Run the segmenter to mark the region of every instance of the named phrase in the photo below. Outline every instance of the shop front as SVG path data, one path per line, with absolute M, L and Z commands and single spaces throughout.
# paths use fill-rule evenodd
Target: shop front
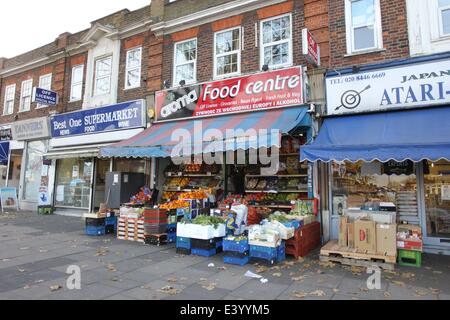
M 42 117 L 14 123 L 11 124 L 11 129 L 13 141 L 10 144 L 10 155 L 8 179 L 8 187 L 16 187 L 17 179 L 19 176 L 18 191 L 19 207 L 23 210 L 37 211 L 39 189 L 43 164 L 43 155 L 47 152 L 48 144 L 48 140 L 50 137 L 50 131 L 47 117 Z
M 107 172 L 116 170 L 128 172 L 143 171 L 146 164 L 141 162 L 124 161 L 119 158 L 115 161 L 97 158 L 100 147 L 123 140 L 127 139 L 141 132 L 146 125 L 146 116 L 145 101 L 138 100 L 115 105 L 52 116 L 50 120 L 52 137 L 49 150 L 45 155 L 45 159 L 49 162 L 49 171 L 52 178 L 49 182 L 51 192 L 43 197 L 48 199 L 48 205 L 52 205 L 59 213 L 79 215 L 91 212 L 99 209 L 101 203 L 105 203 L 105 178 Z
M 395 212 L 397 225 L 417 226 L 421 230 L 424 250 L 429 252 L 450 254 L 450 125 L 450 109 L 449 54 L 433 56 L 409 59 L 381 65 L 364 66 L 355 74 L 355 69 L 329 73 L 326 80 L 327 100 L 327 113 L 318 137 L 313 143 L 301 150 L 301 160 L 326 163 L 325 181 L 329 184 L 320 189 L 327 191 L 321 195 L 327 198 L 328 207 L 323 207 L 323 212 L 330 213 L 324 218 L 328 221 L 331 241 L 339 237 L 340 216 L 355 217 L 369 211 L 376 212 Z M 405 242 L 399 241 L 399 249 Z

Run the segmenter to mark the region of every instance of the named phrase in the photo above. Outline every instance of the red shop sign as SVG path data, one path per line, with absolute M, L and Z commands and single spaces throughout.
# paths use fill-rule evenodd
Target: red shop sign
M 301 66 L 291 68 L 245 76 L 218 81 L 160 91 L 156 93 L 156 118 L 157 122 L 165 121 L 214 116 L 260 110 L 274 109 L 295 106 L 303 104 L 303 80 Z
M 313 37 L 310 31 L 306 28 L 305 27 L 302 31 L 303 54 L 310 63 L 316 66 L 320 66 L 320 47 L 316 41 Z

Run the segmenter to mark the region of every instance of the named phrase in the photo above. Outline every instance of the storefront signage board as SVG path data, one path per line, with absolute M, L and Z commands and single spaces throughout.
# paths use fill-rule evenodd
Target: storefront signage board
M 384 168 L 384 174 L 389 175 L 410 175 L 414 173 L 414 162 L 407 160 L 406 161 L 400 162 L 393 161 L 389 161 L 383 164 Z
M 2 212 L 7 211 L 5 210 L 11 209 L 18 210 L 18 206 L 17 189 L 15 188 L 0 188 L 0 197 L 2 209 Z
M 392 110 L 398 109 L 439 105 L 450 103 L 450 60 L 440 60 L 388 68 L 365 72 L 333 76 L 326 78 L 327 106 L 327 114 L 331 115 Z
M 33 96 L 33 100 L 32 102 L 40 103 L 46 105 L 50 105 L 54 106 L 58 104 L 58 95 L 57 93 L 53 91 L 36 87 L 34 88 L 33 89 L 33 93 L 32 98 Z
M 303 79 L 301 66 L 286 69 L 250 75 L 218 81 L 160 91 L 156 93 L 156 118 L 158 122 L 191 118 L 198 118 L 261 110 L 274 109 L 300 105 L 304 103 L 303 94 Z
M 33 140 L 42 139 L 46 139 L 50 137 L 50 132 L 47 117 L 38 118 L 12 123 L 11 126 L 12 136 L 14 140 L 21 141 Z
M 0 141 L 8 141 L 12 140 L 12 133 L 10 128 L 6 129 L 1 129 L 0 132 Z
M 302 31 L 302 48 L 303 54 L 308 61 L 309 62 L 315 66 L 318 67 L 320 66 L 320 47 L 309 30 L 305 27 Z
M 53 138 L 81 135 L 120 130 L 145 127 L 146 118 L 145 103 L 144 99 L 135 101 L 127 102 L 109 106 L 84 110 L 76 112 L 52 116 L 50 120 L 51 130 L 51 134 Z

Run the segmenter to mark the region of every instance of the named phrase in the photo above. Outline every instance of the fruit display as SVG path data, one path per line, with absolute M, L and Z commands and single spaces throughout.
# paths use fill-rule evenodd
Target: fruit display
M 286 160 L 286 171 L 290 174 L 297 174 L 298 172 L 298 164 L 299 166 L 298 158 L 294 157 L 288 157 Z
M 190 182 L 189 178 L 170 178 L 172 179 L 168 179 L 166 183 L 167 188 L 171 189 L 172 188 L 176 188 L 178 187 L 183 188 L 187 186 Z
M 184 172 L 189 173 L 198 173 L 202 172 L 202 165 L 200 164 L 187 164 L 189 165 L 185 165 Z
M 273 178 L 268 178 L 267 181 L 266 189 L 269 190 L 273 190 L 277 189 L 278 183 L 278 178 L 276 177 L 271 177 Z
M 140 192 L 137 194 L 131 197 L 130 202 L 130 204 L 135 205 L 141 205 L 151 201 L 152 195 L 152 191 L 146 186 L 140 188 Z
M 250 203 L 257 203 L 261 202 L 265 199 L 266 195 L 266 193 L 255 193 L 251 194 L 248 194 L 245 196 L 245 200 Z
M 164 192 L 162 196 L 162 199 L 165 200 L 173 200 L 177 198 L 178 193 L 176 192 Z
M 181 193 L 179 196 L 180 199 L 193 200 L 200 200 L 208 198 L 208 196 L 206 192 L 202 190 L 198 190 L 198 191 L 189 192 Z
M 189 202 L 181 200 L 177 200 L 173 201 L 160 205 L 160 209 L 164 209 L 169 210 L 186 208 L 189 207 Z
M 290 189 L 297 189 L 300 182 L 299 179 L 290 179 L 287 183 L 287 188 Z
M 291 193 L 287 195 L 286 200 L 287 201 L 294 201 L 298 199 L 299 199 L 299 194 L 297 193 Z
M 259 179 L 251 178 L 253 179 L 248 179 L 246 187 L 247 189 L 251 190 L 255 189 L 258 184 Z
M 267 185 L 267 181 L 265 179 L 261 179 L 261 181 L 260 179 L 256 187 L 257 190 L 265 190 L 265 189 Z

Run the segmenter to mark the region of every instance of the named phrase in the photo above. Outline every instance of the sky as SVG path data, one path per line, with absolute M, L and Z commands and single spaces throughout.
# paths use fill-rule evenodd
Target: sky
M 90 22 L 125 8 L 132 10 L 138 9 L 149 4 L 151 0 L 78 0 L 74 1 L 62 0 L 4 0 L 0 2 L 0 57 L 10 58 L 34 49 L 51 42 L 57 38 L 59 34 L 66 32 L 74 33 L 86 29 L 90 27 Z

